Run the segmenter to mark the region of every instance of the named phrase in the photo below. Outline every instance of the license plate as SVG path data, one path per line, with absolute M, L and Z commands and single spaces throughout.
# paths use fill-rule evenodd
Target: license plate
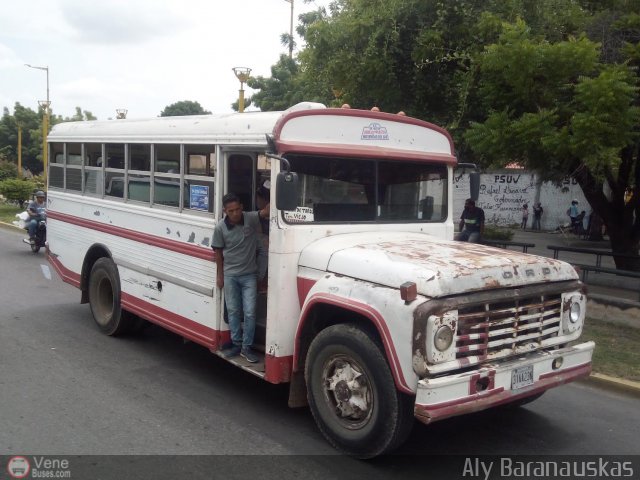
M 512 390 L 519 389 L 534 383 L 533 372 L 533 365 L 527 365 L 517 368 L 512 371 L 512 382 L 511 386 Z

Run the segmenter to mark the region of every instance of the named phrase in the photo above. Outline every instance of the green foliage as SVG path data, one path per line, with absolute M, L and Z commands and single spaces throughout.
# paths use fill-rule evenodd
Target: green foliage
M 0 159 L 0 182 L 6 179 L 11 178 L 17 178 L 17 169 L 16 165 L 6 160 Z
M 160 114 L 161 117 L 174 116 L 196 115 L 207 114 L 212 113 L 203 109 L 199 102 L 195 101 L 184 100 L 172 104 L 165 107 Z
M 57 117 L 55 121 L 52 122 L 52 125 L 56 123 L 65 122 L 80 121 L 87 121 L 96 120 L 96 118 L 90 111 L 82 110 L 81 107 L 77 106 L 76 111 L 74 115 L 70 117 L 65 117 L 63 120 L 61 117 Z
M 492 240 L 511 241 L 514 235 L 513 231 L 507 228 L 502 228 L 495 226 L 489 225 L 485 225 L 483 235 L 483 239 Z
M 0 222 L 8 223 L 10 224 L 16 220 L 16 214 L 18 214 L 22 211 L 22 207 L 15 205 L 11 203 L 4 203 L 0 200 Z
M 488 113 L 484 122 L 473 122 L 464 137 L 486 163 L 494 166 L 516 160 L 551 177 L 560 178 L 571 173 L 580 162 L 584 163 L 595 172 L 601 172 L 608 168 L 615 170 L 620 159 L 618 152 L 636 139 L 634 128 L 640 118 L 638 109 L 634 104 L 637 93 L 634 74 L 624 65 L 607 66 L 600 63 L 598 45 L 584 37 L 567 40 L 552 44 L 543 39 L 534 37 L 522 21 L 506 27 L 498 42 L 488 47 L 479 62 L 480 77 L 479 90 Z
M 261 90 L 251 96 L 250 101 L 263 111 L 272 111 L 285 110 L 290 106 L 305 100 L 299 88 L 297 88 L 296 76 L 298 72 L 298 68 L 294 60 L 283 54 L 277 63 L 271 67 L 271 78 L 261 77 L 263 76 L 251 77 L 246 84 L 251 88 Z M 237 110 L 237 103 L 234 108 Z
M 29 199 L 35 190 L 36 186 L 35 183 L 29 180 L 17 179 L 6 179 L 0 182 L 0 193 L 9 200 L 20 201 L 22 206 L 22 201 Z
M 25 107 L 16 102 L 13 116 L 6 107 L 0 120 L 0 154 L 4 155 L 6 159 L 17 165 L 18 151 L 18 125 L 22 125 L 22 159 L 23 167 L 30 169 L 33 172 L 38 172 L 42 170 L 41 156 L 42 148 L 42 117 L 35 111 Z

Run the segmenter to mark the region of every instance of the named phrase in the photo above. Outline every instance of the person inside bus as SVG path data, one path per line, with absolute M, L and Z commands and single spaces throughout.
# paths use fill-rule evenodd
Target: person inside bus
M 45 193 L 42 191 L 37 191 L 35 194 L 35 200 L 31 201 L 28 206 L 27 211 L 29 218 L 27 223 L 27 227 L 29 235 L 29 239 L 30 243 L 35 243 L 35 237 L 39 222 L 46 219 Z
M 260 214 L 260 220 L 262 228 L 262 232 L 268 237 L 269 233 L 269 220 L 270 198 L 270 180 L 266 180 L 256 191 L 256 206 Z
M 259 237 L 268 256 L 269 234 L 269 226 L 270 220 L 269 216 L 270 206 L 270 180 L 265 180 L 263 184 L 256 190 L 256 206 L 259 213 L 259 217 L 262 229 L 262 233 Z M 258 282 L 258 293 L 264 293 L 267 291 L 268 286 L 267 281 L 268 275 L 266 272 L 263 280 Z
M 251 363 L 256 363 L 259 359 L 252 349 L 254 338 L 256 319 L 257 282 L 264 277 L 266 269 L 266 253 L 261 239 L 260 212 L 243 212 L 243 206 L 238 196 L 233 193 L 227 193 L 223 198 L 223 209 L 226 216 L 215 226 L 212 244 L 215 254 L 217 273 L 216 283 L 218 288 L 224 288 L 225 297 L 231 334 L 231 341 L 221 346 L 226 359 L 240 355 Z

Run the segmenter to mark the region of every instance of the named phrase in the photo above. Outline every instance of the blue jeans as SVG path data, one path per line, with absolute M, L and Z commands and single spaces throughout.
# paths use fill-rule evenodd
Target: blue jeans
M 478 231 L 472 231 L 465 229 L 463 229 L 455 238 L 455 240 L 462 241 L 467 241 L 473 243 L 478 243 L 480 239 L 480 232 Z
M 29 235 L 30 238 L 35 237 L 39 222 L 44 219 L 42 219 L 39 215 L 38 217 L 32 217 L 32 219 L 27 222 L 27 227 Z
M 232 342 L 236 345 L 241 345 L 244 347 L 251 347 L 253 343 L 255 330 L 256 320 L 257 284 L 257 274 L 248 274 L 239 276 L 224 276 L 224 291 Z M 244 329 L 241 328 L 242 319 L 241 312 L 244 312 Z

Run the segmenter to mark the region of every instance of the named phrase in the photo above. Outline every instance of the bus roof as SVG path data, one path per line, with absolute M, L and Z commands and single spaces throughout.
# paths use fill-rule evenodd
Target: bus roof
M 420 120 L 404 116 L 365 110 L 328 108 L 321 104 L 306 102 L 296 105 L 285 111 L 269 112 L 253 112 L 140 119 L 123 119 L 103 121 L 88 121 L 68 122 L 55 125 L 48 137 L 48 142 L 123 143 L 178 143 L 234 145 L 266 145 L 266 135 L 273 135 L 279 153 L 321 153 L 330 151 L 353 156 L 393 157 L 398 156 L 414 158 L 418 160 L 437 160 L 452 164 L 456 163 L 452 139 L 444 129 Z

